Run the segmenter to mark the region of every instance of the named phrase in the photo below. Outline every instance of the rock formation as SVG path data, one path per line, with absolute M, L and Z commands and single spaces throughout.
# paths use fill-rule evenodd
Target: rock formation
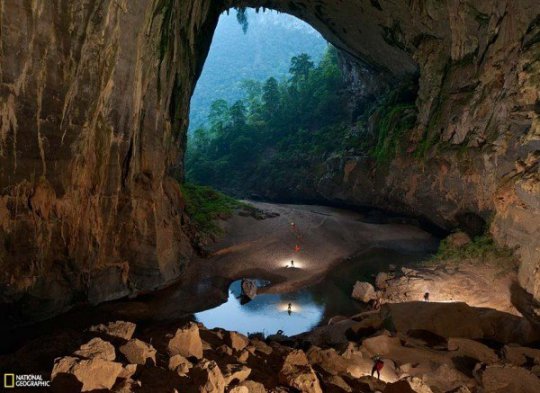
M 180 326 L 179 331 L 192 331 L 193 336 L 204 343 L 204 350 L 200 359 L 173 355 L 168 351 L 165 338 L 172 334 L 169 329 L 152 329 L 151 340 L 157 344 L 151 356 L 155 362 L 143 362 L 131 359 L 125 348 L 133 342 L 138 342 L 137 348 L 153 348 L 137 338 L 118 346 L 118 353 L 126 354 L 126 359 L 116 357 L 113 345 L 96 337 L 71 354 L 55 360 L 51 376 L 53 391 L 77 392 L 99 388 L 114 392 L 178 391 L 193 392 L 314 392 L 409 392 L 413 393 L 482 391 L 487 393 L 504 391 L 535 392 L 540 388 L 540 350 L 516 344 L 507 344 L 499 352 L 500 344 L 511 343 L 517 337 L 507 337 L 508 341 L 499 341 L 488 328 L 495 318 L 488 317 L 482 330 L 476 322 L 476 318 L 484 318 L 482 309 L 471 308 L 463 304 L 403 303 L 383 307 L 382 311 L 363 313 L 317 329 L 313 332 L 297 337 L 286 338 L 281 342 L 258 338 L 243 338 L 242 350 L 229 347 L 231 337 L 244 337 L 237 333 L 216 329 L 209 330 L 201 325 Z M 382 357 L 384 363 L 380 381 L 370 375 L 374 356 Z M 106 360 L 99 352 L 87 350 L 96 347 L 106 348 Z M 538 339 L 540 333 L 536 331 L 524 345 Z M 23 350 L 23 354 L 44 358 L 38 353 Z M 329 342 L 329 332 L 338 337 L 339 341 Z M 410 318 L 410 308 L 418 312 L 416 318 Z M 508 314 L 500 313 L 502 318 L 514 318 Z M 20 362 L 25 362 L 24 355 L 19 357 Z M 373 329 L 369 332 L 363 329 L 367 326 Z
M 440 2 L 427 0 L 399 1 L 365 0 L 345 3 L 326 0 L 188 0 L 108 0 L 100 2 L 0 2 L 0 302 L 17 304 L 19 309 L 39 318 L 61 311 L 78 301 L 95 303 L 162 287 L 178 278 L 193 252 L 186 231 L 182 196 L 176 178 L 181 178 L 189 100 L 207 53 L 219 14 L 232 6 L 268 7 L 295 15 L 311 24 L 351 59 L 351 80 L 372 94 L 397 81 L 418 76 L 417 125 L 405 141 L 407 154 L 400 155 L 385 168 L 372 168 L 366 156 L 340 157 L 326 162 L 327 170 L 314 191 L 322 198 L 385 207 L 427 217 L 442 226 L 452 227 L 469 217 L 480 217 L 490 224 L 490 231 L 499 243 L 517 247 L 521 260 L 519 282 L 536 300 L 540 300 L 540 192 L 539 179 L 540 3 L 535 0 L 451 0 Z

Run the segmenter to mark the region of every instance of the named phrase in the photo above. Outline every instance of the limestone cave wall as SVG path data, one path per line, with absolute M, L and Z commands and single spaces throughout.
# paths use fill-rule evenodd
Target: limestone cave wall
M 398 206 L 400 210 L 427 216 L 442 225 L 451 225 L 461 212 L 472 212 L 486 217 L 498 242 L 518 247 L 521 258 L 520 282 L 529 293 L 540 299 L 540 187 L 538 162 L 540 154 L 540 4 L 535 0 L 363 0 L 359 1 L 285 0 L 116 0 L 42 1 L 20 0 L 0 3 L 0 301 L 39 317 L 58 312 L 77 302 L 99 302 L 156 289 L 176 280 L 193 252 L 186 231 L 182 194 L 175 178 L 181 178 L 189 100 L 208 51 L 220 12 L 234 6 L 266 7 L 290 13 L 310 23 L 354 61 L 359 86 L 389 85 L 412 75 L 419 75 L 418 124 L 408 138 L 408 154 L 399 157 L 383 170 L 371 170 L 364 156 L 344 157 L 327 162 L 327 176 L 321 178 L 315 191 L 326 198 L 383 206 Z

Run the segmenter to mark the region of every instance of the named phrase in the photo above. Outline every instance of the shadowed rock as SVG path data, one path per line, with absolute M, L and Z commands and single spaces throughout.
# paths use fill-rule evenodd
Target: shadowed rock
M 57 377 L 62 378 L 61 385 L 66 384 L 66 374 L 73 375 L 82 385 L 81 390 L 82 392 L 100 389 L 111 389 L 122 370 L 122 364 L 98 358 L 83 360 L 72 357 L 64 357 L 55 362 L 51 375 L 51 380 L 54 382 Z
M 186 326 L 177 330 L 174 336 L 168 343 L 168 350 L 170 355 L 181 355 L 184 357 L 188 358 L 192 356 L 200 360 L 203 356 L 203 345 L 199 333 L 199 327 L 194 323 L 190 323 Z
M 152 364 L 156 365 L 156 349 L 152 346 L 138 339 L 132 339 L 118 349 L 126 358 L 130 363 L 143 365 Z

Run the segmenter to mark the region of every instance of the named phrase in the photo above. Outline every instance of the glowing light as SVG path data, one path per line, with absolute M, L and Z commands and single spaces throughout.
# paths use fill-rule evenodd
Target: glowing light
M 301 269 L 306 268 L 307 264 L 305 261 L 295 258 L 291 257 L 291 258 L 284 260 L 283 259 L 280 263 L 281 266 L 288 268 Z M 291 262 L 294 261 L 294 263 Z
M 289 309 L 291 313 L 297 313 L 301 311 L 302 309 L 302 307 L 298 304 L 292 303 L 288 303 L 284 302 L 286 303 L 279 303 L 277 306 L 278 310 L 281 312 L 289 312 Z M 290 310 L 289 308 L 289 304 L 291 305 Z

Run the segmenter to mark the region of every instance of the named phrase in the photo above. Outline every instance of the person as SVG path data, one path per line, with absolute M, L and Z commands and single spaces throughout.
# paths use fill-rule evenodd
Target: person
M 292 305 L 290 302 L 288 305 L 288 314 L 291 315 L 292 311 Z
M 424 301 L 428 302 L 429 300 L 429 296 L 430 296 L 429 292 L 425 292 L 424 297 Z
M 374 373 L 377 372 L 377 379 L 380 380 L 380 373 L 382 370 L 384 366 L 384 363 L 380 356 L 376 356 L 374 359 L 374 364 L 371 371 L 371 376 L 374 376 Z
M 291 267 L 294 268 L 294 260 L 291 260 Z

